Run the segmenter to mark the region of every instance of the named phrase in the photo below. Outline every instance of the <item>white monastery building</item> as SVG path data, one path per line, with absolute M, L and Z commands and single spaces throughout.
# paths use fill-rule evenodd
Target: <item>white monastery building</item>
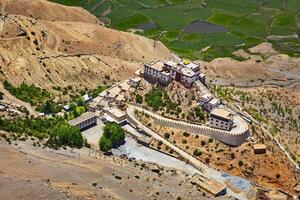
M 198 80 L 202 81 L 205 80 L 205 75 L 201 73 L 200 72 L 200 67 L 199 65 L 186 60 L 184 60 L 180 62 L 175 62 L 170 60 L 165 62 L 159 60 L 154 62 L 148 63 L 144 65 L 144 77 L 149 80 L 147 81 L 154 82 L 158 82 L 162 84 L 162 85 L 166 85 L 170 83 L 172 81 L 170 80 L 175 80 L 187 87 L 192 87 L 193 84 Z

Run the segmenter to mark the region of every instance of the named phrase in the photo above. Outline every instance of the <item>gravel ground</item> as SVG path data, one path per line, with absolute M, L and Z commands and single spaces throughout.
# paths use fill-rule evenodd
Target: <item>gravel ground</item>
M 181 161 L 177 159 L 162 153 L 146 147 L 138 144 L 134 139 L 128 137 L 125 139 L 126 143 L 118 148 L 112 151 L 114 155 L 126 155 L 131 158 L 135 158 L 135 159 L 144 161 L 153 162 L 163 166 L 169 167 L 184 171 L 185 172 L 192 175 L 193 174 L 197 172 L 197 170 Z

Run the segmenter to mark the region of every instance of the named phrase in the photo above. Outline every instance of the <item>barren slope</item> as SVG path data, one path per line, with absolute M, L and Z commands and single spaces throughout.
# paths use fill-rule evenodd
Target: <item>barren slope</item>
M 9 145 L 0 140 L 0 149 L 2 153 L 0 155 L 0 183 L 6 183 L 0 186 L 1 199 L 96 199 L 111 199 L 126 200 L 155 199 L 175 199 L 179 197 L 186 199 L 196 199 L 200 196 L 201 199 L 216 199 L 210 195 L 198 189 L 187 181 L 188 177 L 184 172 L 179 171 L 169 168 L 160 168 L 159 174 L 151 170 L 156 165 L 123 159 L 115 157 L 107 157 L 88 149 L 74 150 L 69 149 L 65 150 L 53 150 L 45 148 L 37 148 L 32 146 L 31 142 L 15 142 L 19 145 Z M 225 196 L 217 199 L 231 199 Z
M 142 66 L 142 62 L 166 58 L 170 55 L 168 49 L 160 43 L 143 37 L 128 33 L 112 30 L 95 23 L 95 18 L 86 12 L 76 8 L 60 6 L 60 5 L 38 0 L 31 3 L 35 5 L 26 10 L 22 16 L 23 1 L 18 1 L 14 4 L 12 0 L 2 4 L 0 9 L 10 14 L 0 18 L 0 62 L 1 70 L 0 79 L 8 79 L 16 85 L 24 81 L 34 83 L 43 87 L 50 87 L 54 85 L 58 85 L 62 87 L 72 85 L 91 88 L 101 83 L 106 76 L 107 81 L 114 79 L 117 80 L 127 78 L 138 68 Z M 58 16 L 58 20 L 53 20 L 52 12 L 61 9 L 65 15 Z M 39 19 L 23 16 L 24 15 L 36 15 Z M 47 8 L 42 13 L 40 10 L 43 6 Z
M 72 8 L 57 4 L 49 2 L 45 0 L 1 0 L 0 4 L 1 8 L 0 10 L 3 15 L 7 14 L 10 15 L 21 15 L 34 18 L 39 19 L 54 21 L 68 21 L 77 22 L 96 23 L 100 23 L 96 17 L 92 15 L 87 11 L 81 8 L 77 7 L 72 7 Z

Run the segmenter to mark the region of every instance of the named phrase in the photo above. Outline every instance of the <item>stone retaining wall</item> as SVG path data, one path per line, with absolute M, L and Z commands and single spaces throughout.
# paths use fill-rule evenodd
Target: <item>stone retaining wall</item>
M 205 135 L 211 137 L 231 146 L 238 146 L 242 144 L 249 136 L 250 134 L 248 130 L 243 131 L 245 132 L 237 133 L 233 133 L 229 131 L 226 131 L 212 128 L 205 126 L 198 125 L 185 122 L 179 121 L 174 120 L 163 117 L 159 117 L 156 115 L 149 112 L 146 113 L 150 116 L 150 117 L 154 119 L 154 122 L 161 125 L 175 128 L 192 133 L 197 134 Z

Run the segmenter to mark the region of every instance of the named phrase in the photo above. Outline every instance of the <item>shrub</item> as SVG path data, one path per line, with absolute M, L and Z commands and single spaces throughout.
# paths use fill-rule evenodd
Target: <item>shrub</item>
M 136 101 L 136 103 L 141 104 L 143 103 L 143 97 L 141 95 L 137 94 L 135 99 Z
M 170 134 L 169 133 L 165 133 L 164 136 L 167 140 L 168 139 L 170 138 Z
M 240 160 L 238 163 L 239 166 L 242 166 L 243 165 L 243 161 Z
M 206 164 L 207 163 L 211 162 L 210 161 L 210 160 L 207 156 L 205 159 Z
M 199 149 L 195 149 L 193 153 L 194 156 L 201 156 L 202 154 L 202 153 Z
M 182 134 L 186 137 L 189 137 L 191 135 L 187 132 L 185 132 Z
M 205 141 L 202 140 L 201 142 L 201 146 L 204 146 L 206 144 Z

